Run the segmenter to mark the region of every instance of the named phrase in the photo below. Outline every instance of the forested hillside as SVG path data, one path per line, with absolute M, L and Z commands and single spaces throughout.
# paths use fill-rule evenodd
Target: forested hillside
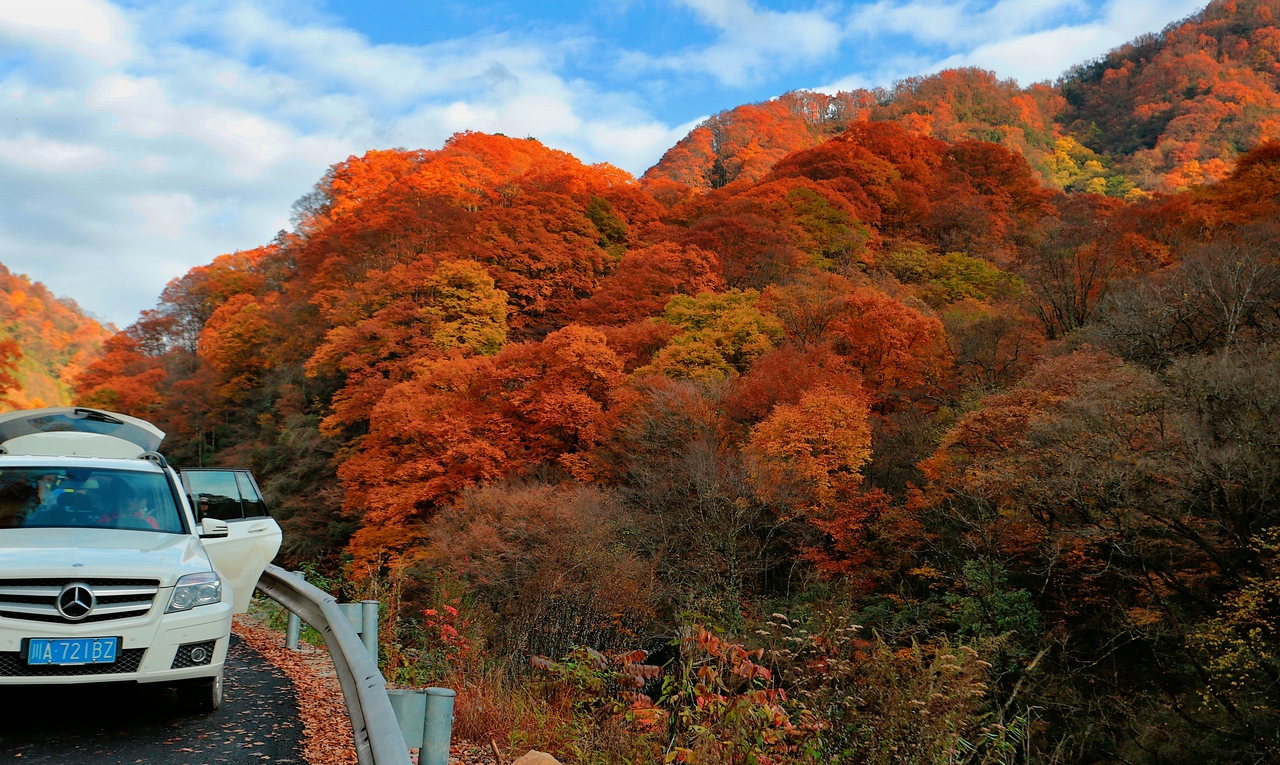
M 89 364 L 100 357 L 103 341 L 111 335 L 111 331 L 83 313 L 73 301 L 57 298 L 41 284 L 12 273 L 0 264 L 0 357 L 0 368 L 13 379 L 0 378 L 0 388 L 7 388 L 0 403 L 0 411 L 71 404 L 74 381 Z
M 818 144 L 854 121 L 896 121 L 914 133 L 953 141 L 965 138 L 996 142 L 1023 154 L 1046 186 L 1122 197 L 1140 191 L 1176 191 L 1225 177 L 1239 153 L 1280 135 L 1280 3 L 1275 0 L 1215 0 L 1199 13 L 1156 34 L 1147 35 L 1095 61 L 1075 67 L 1056 84 L 1034 84 L 1025 89 L 982 70 L 964 69 L 907 79 L 887 89 L 845 91 L 832 96 L 807 92 L 789 93 L 769 102 L 741 106 L 714 116 L 673 147 L 645 177 L 669 179 L 704 188 L 716 188 L 736 179 L 756 180 L 786 153 Z
M 458 733 L 551 752 L 576 763 L 1262 763 L 1280 759 L 1280 446 L 1280 358 L 1280 142 L 1238 140 L 1218 181 L 1136 194 L 1126 185 L 1143 150 L 1113 148 L 1106 125 L 1073 140 L 1049 115 L 1097 107 L 1047 86 L 1023 90 L 965 70 L 901 85 L 894 98 L 800 94 L 730 112 L 681 143 L 642 181 L 527 140 L 465 132 L 434 151 L 373 151 L 336 165 L 295 208 L 296 229 L 257 249 L 223 256 L 169 284 L 156 309 L 106 342 L 106 354 L 77 380 L 77 401 L 150 418 L 170 434 L 166 452 L 176 464 L 247 464 L 259 474 L 286 532 L 285 560 L 351 596 L 378 596 L 388 605 L 382 663 L 389 678 L 459 687 Z M 1259 17 L 1268 4 L 1216 4 L 1190 24 Z M 1060 147 L 1089 181 L 1048 177 Z M 1167 30 L 1152 56 L 1191 55 L 1184 39 Z M 1071 75 L 1081 88 L 1118 81 L 1093 67 Z M 1119 71 L 1137 54 L 1126 48 L 1099 65 Z

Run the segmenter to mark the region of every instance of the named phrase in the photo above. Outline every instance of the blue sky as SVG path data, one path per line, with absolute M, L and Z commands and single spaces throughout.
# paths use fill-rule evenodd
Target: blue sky
M 0 261 L 122 327 L 153 304 L 166 281 L 222 253 L 260 245 L 288 226 L 290 204 L 310 188 L 330 164 L 374 147 L 438 148 L 452 132 L 469 129 L 536 137 L 591 162 L 608 161 L 638 175 L 698 121 L 717 111 L 800 88 L 831 90 L 880 85 L 953 66 L 980 66 L 1025 83 L 1056 78 L 1065 68 L 1194 12 L 1202 3 L 1191 0 L 580 0 L 569 2 L 419 2 L 384 0 L 194 0 L 158 3 L 133 0 L 0 0 L 0 231 Z

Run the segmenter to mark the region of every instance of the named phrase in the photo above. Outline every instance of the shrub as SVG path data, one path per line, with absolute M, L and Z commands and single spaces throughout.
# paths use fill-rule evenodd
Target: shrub
M 496 484 L 465 492 L 453 506 L 439 514 L 430 525 L 430 544 L 422 563 L 459 579 L 475 607 L 491 614 L 502 629 L 490 635 L 492 648 L 513 655 L 565 655 L 577 644 L 608 651 L 634 642 L 650 618 L 656 590 L 651 563 L 631 544 L 641 520 L 626 510 L 612 494 L 593 488 L 513 482 Z

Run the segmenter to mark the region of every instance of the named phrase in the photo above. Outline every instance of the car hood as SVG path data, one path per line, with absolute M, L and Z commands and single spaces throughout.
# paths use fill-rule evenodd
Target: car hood
M 36 529 L 0 529 L 0 579 L 63 578 L 101 578 L 158 579 L 162 587 L 173 586 L 178 578 L 187 574 L 211 571 L 212 567 L 197 538 L 191 535 L 129 530 L 52 528 Z

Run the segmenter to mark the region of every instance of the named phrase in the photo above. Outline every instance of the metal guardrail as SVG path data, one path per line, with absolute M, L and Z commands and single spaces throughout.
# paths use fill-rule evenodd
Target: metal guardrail
M 353 729 L 357 757 L 360 765 L 411 765 L 411 759 L 386 690 L 384 678 L 362 642 L 333 597 L 278 566 L 268 565 L 258 582 L 257 589 L 295 614 L 321 634 L 327 646 L 341 686 Z

